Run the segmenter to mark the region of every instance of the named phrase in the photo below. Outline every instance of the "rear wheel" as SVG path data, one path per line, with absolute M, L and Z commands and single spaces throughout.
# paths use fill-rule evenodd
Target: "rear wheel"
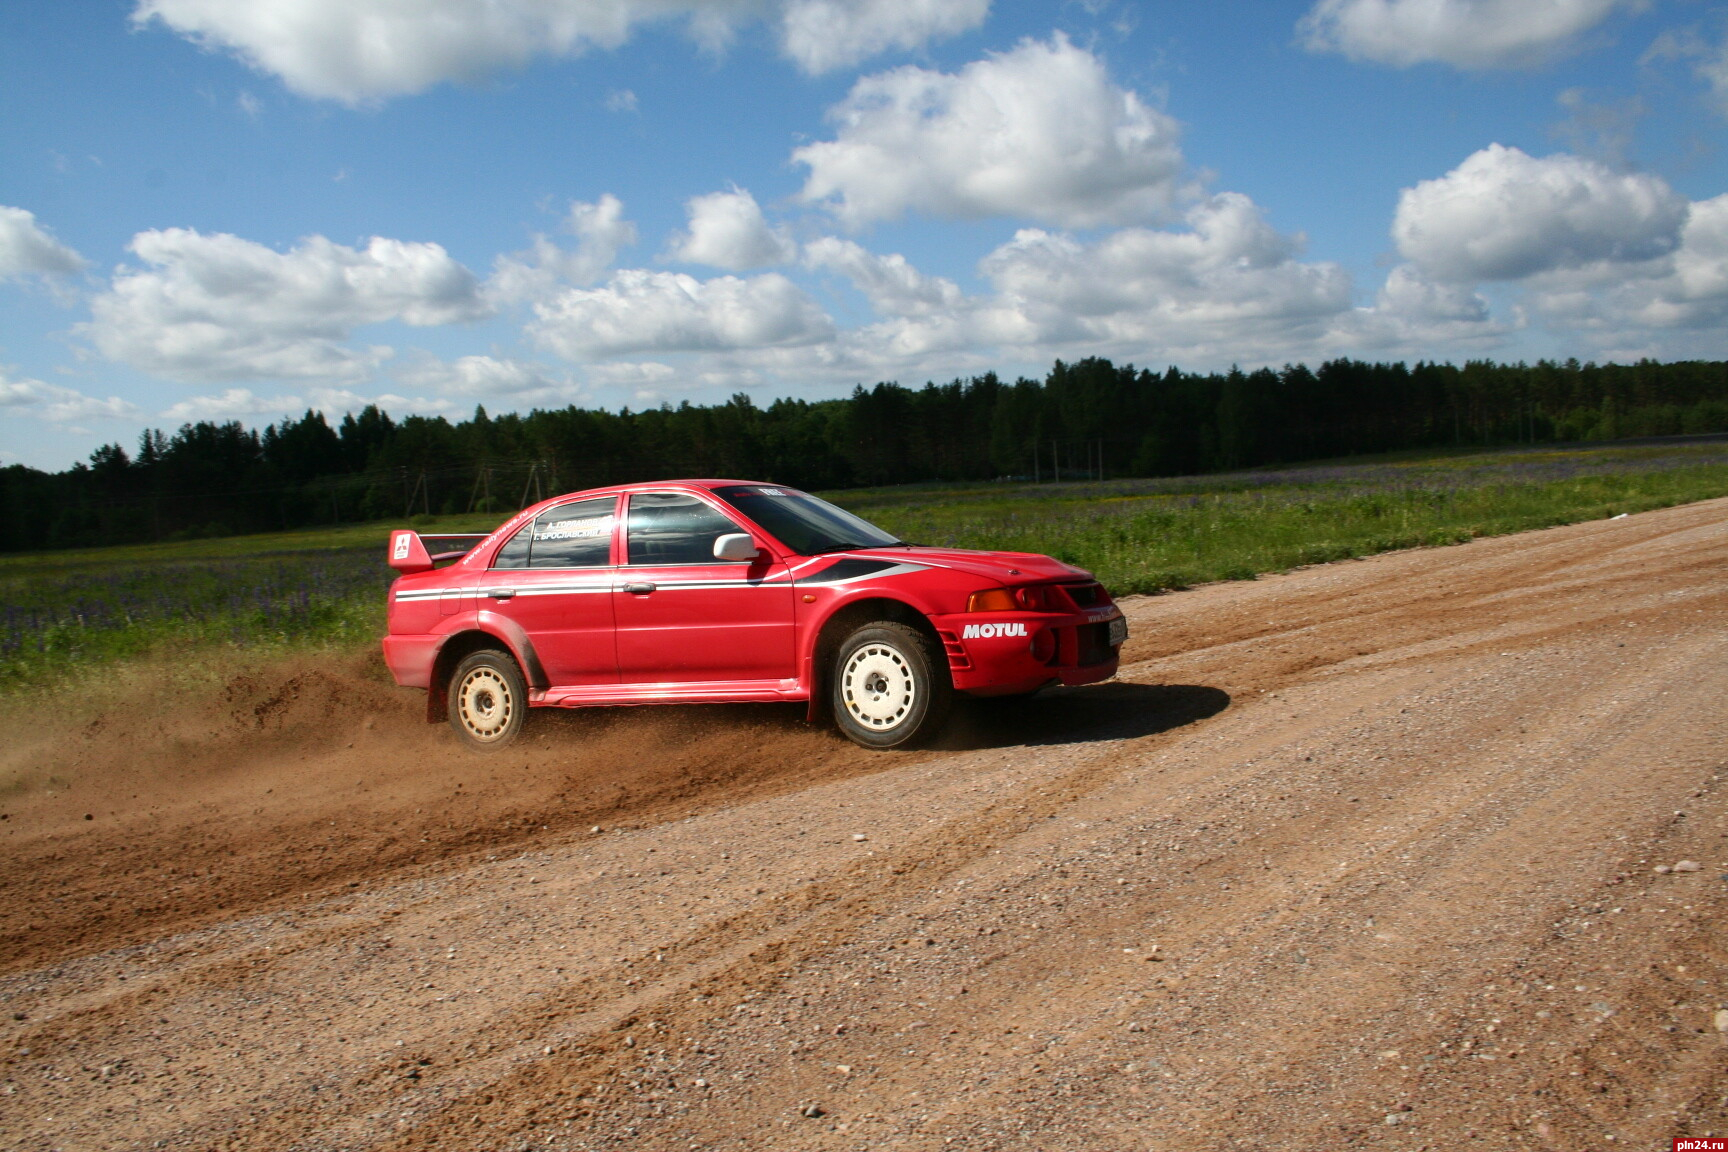
M 950 708 L 953 691 L 946 664 L 935 644 L 920 631 L 904 624 L 884 621 L 871 623 L 852 632 L 839 647 L 833 673 L 833 714 L 840 729 L 848 738 L 867 748 L 886 749 L 910 746 L 930 738 L 942 725 Z
M 507 746 L 518 737 L 525 724 L 528 706 L 525 681 L 513 658 L 502 651 L 487 649 L 472 653 L 459 663 L 449 682 L 449 722 L 467 746 L 477 751 L 493 751 Z

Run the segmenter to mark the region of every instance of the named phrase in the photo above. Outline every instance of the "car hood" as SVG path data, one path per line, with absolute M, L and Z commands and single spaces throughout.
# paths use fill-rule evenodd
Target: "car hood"
M 879 560 L 895 563 L 913 563 L 962 571 L 1006 585 L 1012 585 L 1059 579 L 1091 578 L 1091 573 L 1045 555 L 1030 553 L 952 549 L 912 545 L 906 546 L 849 550 L 843 556 Z

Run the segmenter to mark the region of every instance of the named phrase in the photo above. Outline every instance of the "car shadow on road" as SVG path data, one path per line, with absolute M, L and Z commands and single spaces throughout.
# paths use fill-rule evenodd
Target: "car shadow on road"
M 958 751 L 1000 747 L 1054 745 L 1137 738 L 1172 730 L 1217 714 L 1230 706 L 1231 696 L 1219 688 L 1200 685 L 1154 685 L 1114 682 L 1074 688 L 1052 688 L 1031 697 L 995 698 L 960 698 L 944 733 L 932 746 L 939 750 Z

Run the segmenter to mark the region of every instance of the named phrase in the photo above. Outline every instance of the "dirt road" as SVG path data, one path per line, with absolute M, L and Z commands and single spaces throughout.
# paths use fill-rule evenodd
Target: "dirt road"
M 89 725 L 7 748 L 0 828 L 0 1144 L 17 1149 L 1002 1149 L 1149 1152 L 1238 1149 L 1667 1149 L 1669 1137 L 1728 1131 L 1728 500 L 1455 547 L 1408 552 L 1128 603 L 1134 638 L 1119 683 L 966 709 L 944 749 L 901 755 L 865 754 L 777 709 L 642 710 L 560 717 L 528 748 L 483 761 L 459 752 L 368 665 L 292 669 L 181 703 L 139 690 Z

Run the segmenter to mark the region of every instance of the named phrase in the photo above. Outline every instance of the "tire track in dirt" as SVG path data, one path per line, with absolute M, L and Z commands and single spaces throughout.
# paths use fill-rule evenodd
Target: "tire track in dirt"
M 677 818 L 722 798 L 729 802 L 797 789 L 817 780 L 872 772 L 928 753 L 872 755 L 805 726 L 792 708 L 709 708 L 625 710 L 543 716 L 531 746 L 481 760 L 450 744 L 443 729 L 420 722 L 421 696 L 383 684 L 370 657 L 330 670 L 292 669 L 274 687 L 253 676 L 233 677 L 220 699 L 165 718 L 148 702 L 122 699 L 103 709 L 68 749 L 52 744 L 13 755 L 10 775 L 26 784 L 5 806 L 4 865 L 0 870 L 0 971 L 198 927 L 246 910 L 286 906 L 418 868 L 430 872 L 592 825 L 646 825 Z

